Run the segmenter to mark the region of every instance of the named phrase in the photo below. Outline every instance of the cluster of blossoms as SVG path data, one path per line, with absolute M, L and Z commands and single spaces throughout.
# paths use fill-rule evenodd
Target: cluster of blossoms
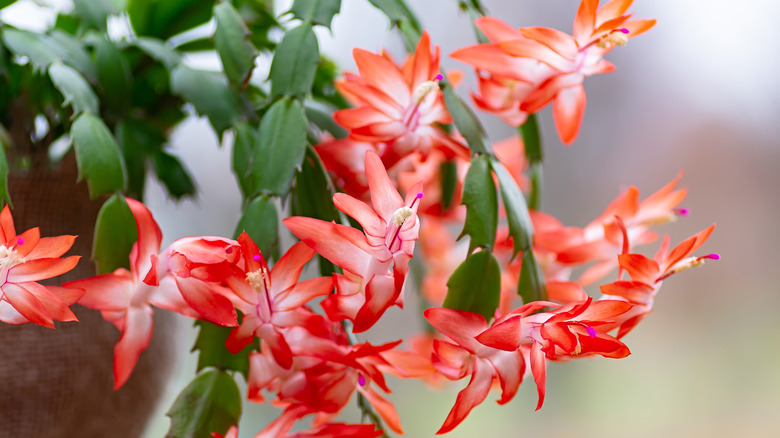
M 67 307 L 75 302 L 99 311 L 122 332 L 114 357 L 115 388 L 123 386 L 151 338 L 153 306 L 232 328 L 225 347 L 235 354 L 260 338 L 260 348 L 249 356 L 248 399 L 263 403 L 270 393 L 283 413 L 255 437 L 378 437 L 384 433 L 379 424 L 345 424 L 332 422 L 356 391 L 392 432 L 403 433 L 396 409 L 382 394 L 390 392 L 385 375 L 430 380 L 438 376 L 453 380 L 469 379 L 437 433 L 451 432 L 495 388 L 501 388 L 500 405 L 512 400 L 526 374 L 532 377 L 538 392 L 537 410 L 544 402 L 548 361 L 565 361 L 594 355 L 621 359 L 631 353 L 622 340 L 651 310 L 661 283 L 671 275 L 718 255 L 692 256 L 714 229 L 713 225 L 672 248 L 666 237 L 653 259 L 634 252 L 634 247 L 658 239 L 651 227 L 689 214 L 679 207 L 687 192 L 677 188 L 679 177 L 642 201 L 636 188 L 630 186 L 585 228 L 566 226 L 545 212 L 529 212 L 535 236 L 530 248 L 544 278 L 546 299 L 518 304 L 518 283 L 524 267 L 514 248 L 506 214 L 502 211 L 496 245 L 487 249 L 501 266 L 499 303 L 489 315 L 446 306 L 449 281 L 464 258 L 475 257 L 474 248 L 459 247 L 450 229 L 463 222 L 467 212 L 460 204 L 471 153 L 460 137 L 442 128 L 452 122 L 438 83 L 458 81 L 460 73 L 440 74 L 440 53 L 424 32 L 413 55 L 399 65 L 388 55 L 354 49 L 358 74 L 346 74 L 336 87 L 355 107 L 334 112 L 333 119 L 350 133 L 345 139 L 324 139 L 315 149 L 340 191 L 332 199 L 336 207 L 361 227 L 305 217 L 288 217 L 282 222 L 299 240 L 271 266 L 246 232 L 235 240 L 219 237 L 186 237 L 161 250 L 162 234 L 148 209 L 138 201 L 126 199 L 138 227 L 138 240 L 130 255 L 130 269 L 67 283 L 60 288 L 35 283 L 75 267 L 76 257 L 60 259 L 74 241 L 71 235 L 40 240 L 35 228 L 16 237 L 7 207 L 0 216 L 0 267 L 5 275 L 0 303 L 0 320 L 13 323 L 31 322 L 52 327 L 52 319 L 75 320 Z M 633 0 L 613 0 L 598 9 L 598 0 L 583 0 L 575 18 L 573 36 L 546 27 L 512 28 L 494 17 L 479 18 L 475 23 L 491 43 L 458 49 L 450 56 L 476 67 L 480 90 L 472 96 L 476 105 L 515 126 L 550 102 L 560 138 L 567 144 L 576 139 L 585 105 L 583 77 L 615 69 L 603 55 L 653 26 L 655 20 L 634 20 L 626 12 Z M 358 341 L 354 335 L 368 331 L 393 306 L 403 307 L 410 264 L 417 240 L 428 269 L 419 289 L 428 307 L 423 316 L 437 331 L 410 339 L 410 349 L 400 349 L 401 339 L 378 345 Z M 495 159 L 507 169 L 520 189 L 528 188 L 523 143 L 518 136 L 495 145 Z M 301 280 L 303 268 L 317 254 L 338 267 L 332 275 Z M 455 170 L 451 199 L 441 183 L 444 166 Z M 589 297 L 584 288 L 601 282 L 617 270 L 616 280 L 600 285 L 600 298 Z M 313 430 L 290 433 L 296 420 L 313 415 Z M 225 436 L 238 436 L 235 426 Z

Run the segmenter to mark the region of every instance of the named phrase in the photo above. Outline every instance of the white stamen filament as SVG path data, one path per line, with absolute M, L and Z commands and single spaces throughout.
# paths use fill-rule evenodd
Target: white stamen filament
M 0 245 L 0 269 L 7 269 L 24 262 L 25 258 L 19 255 L 14 249 L 10 249 L 4 245 Z
M 619 31 L 617 32 L 613 32 L 601 38 L 596 44 L 597 47 L 603 49 L 607 48 L 611 44 L 621 46 L 625 46 L 628 41 L 628 36 L 624 33 Z
M 414 92 L 411 99 L 413 104 L 418 105 L 431 93 L 439 89 L 438 81 L 426 81 L 419 85 L 417 89 Z
M 410 208 L 405 206 L 400 208 L 395 211 L 392 218 L 393 224 L 399 227 L 403 225 L 410 217 L 414 215 L 414 211 Z

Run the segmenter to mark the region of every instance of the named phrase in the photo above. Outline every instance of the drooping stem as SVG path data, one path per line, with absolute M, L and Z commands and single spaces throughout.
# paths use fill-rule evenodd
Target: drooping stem
M 541 139 L 537 121 L 535 114 L 529 114 L 524 124 L 519 127 L 520 134 L 524 143 L 525 154 L 528 161 L 531 174 L 531 188 L 528 201 L 528 208 L 534 210 L 539 210 L 541 201 L 543 180 L 542 151 Z

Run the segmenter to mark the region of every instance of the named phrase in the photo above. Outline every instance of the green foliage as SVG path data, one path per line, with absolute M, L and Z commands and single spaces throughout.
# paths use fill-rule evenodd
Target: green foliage
M 307 120 L 318 128 L 329 133 L 335 138 L 343 138 L 347 136 L 348 132 L 342 127 L 335 122 L 330 114 L 311 106 L 305 106 L 305 112 Z
M 477 247 L 492 249 L 495 242 L 498 220 L 498 204 L 496 187 L 490 170 L 489 157 L 482 155 L 477 155 L 472 158 L 470 167 L 466 175 L 463 189 L 462 204 L 466 205 L 466 220 L 459 239 L 465 235 L 470 235 L 469 251 L 470 255 Z
M 472 154 L 493 154 L 492 148 L 489 142 L 485 140 L 485 133 L 484 128 L 481 123 L 471 109 L 454 91 L 453 87 L 448 83 L 443 83 L 442 88 L 447 108 L 452 116 L 455 126 L 461 134 L 466 140 Z
M 156 37 L 162 39 L 167 39 L 174 35 L 208 22 L 211 18 L 215 0 L 128 0 L 127 12 L 136 35 Z
M 157 126 L 148 120 L 136 118 L 128 118 L 116 124 L 116 134 L 119 139 L 128 175 L 128 195 L 137 199 L 141 199 L 144 192 L 147 158 L 161 148 L 166 141 L 165 133 Z
M 310 24 L 305 22 L 299 26 L 287 32 L 279 43 L 272 62 L 269 76 L 271 81 L 271 98 L 285 95 L 295 97 L 304 96 L 310 92 L 319 60 L 319 52 L 317 39 Z
M 251 176 L 253 183 L 253 188 L 256 193 L 267 193 L 285 197 L 289 191 L 296 169 L 300 168 L 306 149 L 306 134 L 307 124 L 301 105 L 293 99 L 284 98 L 275 102 L 265 114 L 262 119 L 252 161 Z
M 401 32 L 406 48 L 408 52 L 413 52 L 416 44 L 422 34 L 423 28 L 407 4 L 402 0 L 369 0 L 371 4 L 382 11 L 389 19 L 392 25 L 396 25 Z
M 181 55 L 163 41 L 155 38 L 145 37 L 140 37 L 135 40 L 135 45 L 152 58 L 165 65 L 169 70 L 173 70 L 181 61 Z
M 234 124 L 238 117 L 238 110 L 239 104 L 237 96 L 229 89 L 227 82 L 223 76 L 217 73 L 189 68 L 183 64 L 179 64 L 171 73 L 171 90 L 192 104 L 198 113 L 207 117 L 213 127 L 220 135 Z
M 101 37 L 97 41 L 95 48 L 95 62 L 97 69 L 97 73 L 98 81 L 103 99 L 102 100 L 114 114 L 123 115 L 130 106 L 132 100 L 131 91 L 132 93 L 131 78 L 128 63 L 115 43 L 105 37 Z
M 5 143 L 3 136 L 0 136 L 0 201 L 5 201 L 8 205 L 13 206 L 13 205 L 8 189 L 8 177 L 9 167 L 6 155 L 5 150 L 7 146 Z
M 154 169 L 158 179 L 163 183 L 169 193 L 174 199 L 178 200 L 186 196 L 194 196 L 196 192 L 195 185 L 190 176 L 178 158 L 162 150 L 158 150 L 153 156 Z
M 64 105 L 71 105 L 75 116 L 84 112 L 98 113 L 98 101 L 97 97 L 89 84 L 79 72 L 68 66 L 58 62 L 49 65 L 48 72 L 53 83 L 63 95 L 65 99 Z
M 132 246 L 138 239 L 136 223 L 131 211 L 125 200 L 122 196 L 115 194 L 104 203 L 99 212 L 96 222 L 92 252 L 92 258 L 96 264 L 98 274 L 110 273 L 119 268 L 129 269 L 129 256 Z
M 2 9 L 16 2 L 16 0 L 0 0 L 0 9 Z
M 440 166 L 440 175 L 441 195 L 442 209 L 446 211 L 451 207 L 454 195 L 458 176 L 457 173 L 457 165 L 455 161 L 445 161 Z
M 521 297 L 524 304 L 534 301 L 542 301 L 547 300 L 547 296 L 544 275 L 532 250 L 529 250 L 523 252 L 522 260 L 523 260 L 520 278 L 518 284 L 518 293 Z
M 50 64 L 61 59 L 58 55 L 59 49 L 53 41 L 45 35 L 27 31 L 10 28 L 4 28 L 2 31 L 3 40 L 7 48 L 17 55 L 27 57 L 37 71 L 42 71 L 47 69 Z
M 538 210 L 540 207 L 542 188 L 543 173 L 542 164 L 542 152 L 541 139 L 536 116 L 535 114 L 529 114 L 524 124 L 520 126 L 519 131 L 524 143 L 525 154 L 528 160 L 531 171 L 531 188 L 528 205 L 532 210 Z
M 262 253 L 268 258 L 277 245 L 279 216 L 273 199 L 267 195 L 260 195 L 254 199 L 246 206 L 234 232 L 234 238 L 237 239 L 240 234 L 245 231 L 249 236 L 255 242 Z
M 241 17 L 230 3 L 220 3 L 214 7 L 214 14 L 216 21 L 215 46 L 222 63 L 223 69 L 230 82 L 240 88 L 250 77 L 257 51 L 248 38 L 249 33 Z
M 478 313 L 484 316 L 488 322 L 492 319 L 500 300 L 501 270 L 498 262 L 489 250 L 482 250 L 471 255 L 458 267 L 447 282 L 448 291 L 443 306 L 447 308 Z
M 211 369 L 204 372 L 199 375 L 180 393 L 167 414 L 171 419 L 171 426 L 165 438 L 212 438 L 211 432 L 216 432 L 224 435 L 229 428 L 237 424 L 241 414 L 241 397 L 239 389 L 231 375 L 223 371 Z
M 312 22 L 329 28 L 334 15 L 340 12 L 341 0 L 295 0 L 290 11 L 295 17 L 301 20 L 307 20 Z
M 102 31 L 106 31 L 107 25 L 107 17 L 118 12 L 116 6 L 112 0 L 73 0 L 74 10 L 78 16 L 82 17 L 82 22 L 87 26 Z
M 514 255 L 521 251 L 531 248 L 533 232 L 533 226 L 528 211 L 525 199 L 516 182 L 500 161 L 496 159 L 491 159 L 490 164 L 498 179 L 502 198 L 505 208 L 509 225 L 510 234 L 513 238 L 514 250 Z
M 90 195 L 93 199 L 102 194 L 124 190 L 126 186 L 126 173 L 118 144 L 102 120 L 91 113 L 83 113 L 76 119 L 71 128 L 71 137 L 74 144 L 79 172 L 79 179 L 87 179 Z
M 238 123 L 235 127 L 235 135 L 233 144 L 232 163 L 232 169 L 237 179 L 244 198 L 251 196 L 254 192 L 251 174 L 254 146 L 257 142 L 257 131 L 251 126 L 245 123 Z
M 260 347 L 260 340 L 256 339 L 237 354 L 233 354 L 228 351 L 225 346 L 226 339 L 234 327 L 222 327 L 206 321 L 198 320 L 194 325 L 199 329 L 197 338 L 192 349 L 193 352 L 198 351 L 198 359 L 197 370 L 198 372 L 208 367 L 213 367 L 222 370 L 236 371 L 242 374 L 245 379 L 248 378 L 249 366 L 249 354 L 253 351 L 259 351 Z
M 290 211 L 292 216 L 303 216 L 316 218 L 327 221 L 340 221 L 340 216 L 332 201 L 333 195 L 332 184 L 320 159 L 312 147 L 307 147 L 306 154 L 300 170 L 296 175 L 295 183 L 291 195 Z M 321 275 L 328 276 L 337 270 L 336 266 L 322 256 L 318 256 Z

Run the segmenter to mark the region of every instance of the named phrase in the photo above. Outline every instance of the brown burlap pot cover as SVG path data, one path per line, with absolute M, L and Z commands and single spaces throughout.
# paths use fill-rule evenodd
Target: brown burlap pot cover
M 0 437 L 60 438 L 73 437 L 140 437 L 170 375 L 175 355 L 171 350 L 176 325 L 172 315 L 156 311 L 154 333 L 150 346 L 141 356 L 131 378 L 119 391 L 113 391 L 113 347 L 119 338 L 119 331 L 100 316 L 99 312 L 76 305 L 73 309 L 80 322 L 58 322 L 54 330 L 32 324 L 12 325 L 0 322 Z M 41 169 L 12 174 L 9 178 L 9 190 L 14 202 L 13 214 L 17 231 L 39 226 L 42 236 L 78 234 L 75 245 L 68 255 L 79 254 L 82 258 L 76 269 L 56 279 L 52 284 L 93 276 L 95 269 L 90 257 L 94 225 L 101 202 L 90 202 L 85 183 L 75 184 L 77 176 L 74 160 L 70 157 L 55 170 Z

